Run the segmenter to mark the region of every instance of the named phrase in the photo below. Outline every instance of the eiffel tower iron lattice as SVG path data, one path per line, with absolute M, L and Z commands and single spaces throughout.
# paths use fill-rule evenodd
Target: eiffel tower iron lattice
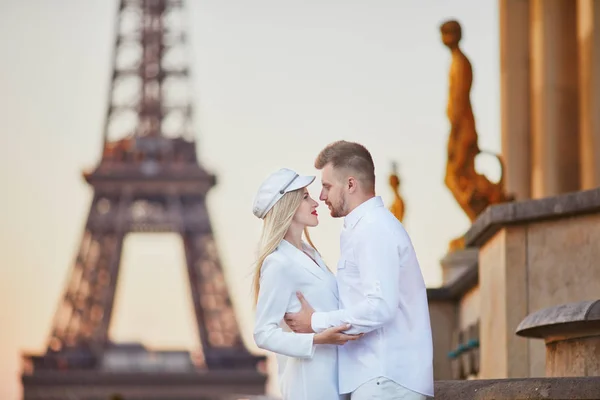
M 188 64 L 185 60 L 187 36 L 181 24 L 184 15 L 182 0 L 120 0 L 117 17 L 116 44 L 101 161 L 94 170 L 83 174 L 86 181 L 92 186 L 94 193 L 80 246 L 53 321 L 46 353 L 38 356 L 28 355 L 24 357 L 29 370 L 23 376 L 25 398 L 48 398 L 34 396 L 41 380 L 45 382 L 57 371 L 77 373 L 102 370 L 109 363 L 106 357 L 113 345 L 108 335 L 118 280 L 123 242 L 126 234 L 136 232 L 176 232 L 183 240 L 192 300 L 202 352 L 197 363 L 206 371 L 244 371 L 245 388 L 253 393 L 263 393 L 265 377 L 257 371 L 257 364 L 264 359 L 250 354 L 242 342 L 214 239 L 206 201 L 207 192 L 216 183 L 215 176 L 209 173 L 198 163 L 192 125 L 192 113 Z M 223 385 L 236 383 L 235 374 L 229 374 Z

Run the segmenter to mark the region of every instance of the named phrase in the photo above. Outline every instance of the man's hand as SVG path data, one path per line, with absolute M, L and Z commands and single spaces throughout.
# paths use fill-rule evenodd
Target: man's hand
M 291 330 L 296 333 L 314 333 L 311 323 L 312 315 L 314 313 L 314 309 L 311 306 L 305 299 L 301 292 L 297 292 L 296 295 L 300 302 L 301 306 L 301 310 L 296 313 L 286 313 L 284 316 L 284 320 Z

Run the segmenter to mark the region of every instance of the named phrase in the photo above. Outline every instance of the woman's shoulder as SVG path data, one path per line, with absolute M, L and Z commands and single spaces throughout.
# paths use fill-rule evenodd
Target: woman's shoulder
M 261 269 L 261 274 L 265 272 L 267 269 L 274 272 L 281 270 L 286 270 L 285 266 L 289 265 L 289 261 L 285 255 L 278 249 L 276 249 L 264 259 Z
M 268 255 L 264 260 L 264 264 L 268 263 L 271 264 L 277 264 L 283 262 L 285 259 L 285 257 L 279 249 L 276 249 Z

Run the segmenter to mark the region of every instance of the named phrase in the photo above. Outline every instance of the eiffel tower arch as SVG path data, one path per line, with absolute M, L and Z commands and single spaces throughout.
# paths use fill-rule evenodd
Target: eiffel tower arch
M 185 60 L 186 34 L 180 22 L 184 14 L 182 0 L 119 0 L 114 59 L 101 159 L 96 168 L 82 175 L 94 192 L 81 242 L 54 317 L 45 354 L 24 356 L 25 367 L 22 378 L 25 399 L 106 399 L 117 394 L 127 399 L 220 399 L 229 394 L 264 394 L 266 377 L 257 368 L 264 358 L 250 354 L 242 340 L 216 247 L 206 203 L 207 193 L 216 182 L 216 178 L 198 163 L 192 125 L 189 67 Z M 186 352 L 149 351 L 140 345 L 120 345 L 109 340 L 109 331 L 120 268 L 122 247 L 126 234 L 140 232 L 175 232 L 183 241 L 193 307 L 202 351 L 195 359 Z

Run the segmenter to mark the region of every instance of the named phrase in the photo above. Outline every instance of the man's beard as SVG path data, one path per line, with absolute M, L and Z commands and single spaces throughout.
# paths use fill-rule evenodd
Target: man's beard
M 346 203 L 345 198 L 346 197 L 342 196 L 339 201 L 337 205 L 331 204 L 331 216 L 335 218 L 344 217 L 347 215 L 346 208 Z

